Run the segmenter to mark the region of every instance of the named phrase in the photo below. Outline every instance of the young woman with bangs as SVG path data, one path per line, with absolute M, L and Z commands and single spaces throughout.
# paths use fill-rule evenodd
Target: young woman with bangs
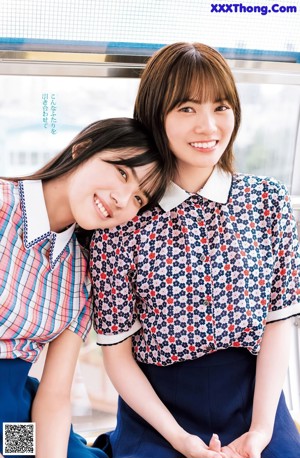
M 151 131 L 163 156 L 175 161 L 175 172 L 166 192 L 156 208 L 142 214 L 118 230 L 96 231 L 91 244 L 91 269 L 94 286 L 95 326 L 109 376 L 120 394 L 116 430 L 97 439 L 94 445 L 107 451 L 114 458 L 288 458 L 298 458 L 300 451 L 300 438 L 286 405 L 282 389 L 288 366 L 291 317 L 300 313 L 299 292 L 299 273 L 300 257 L 296 226 L 286 187 L 274 179 L 238 173 L 234 170 L 233 144 L 240 124 L 241 112 L 238 94 L 232 73 L 226 61 L 217 51 L 203 44 L 177 43 L 164 47 L 150 58 L 142 75 L 135 106 L 135 117 Z
M 131 220 L 144 207 L 150 206 L 163 195 L 168 176 L 164 169 L 165 163 L 146 130 L 138 121 L 126 118 L 115 118 L 95 122 L 82 131 L 66 148 L 40 170 L 30 176 L 0 179 L 0 366 L 0 457 L 3 452 L 2 427 L 4 422 L 36 422 L 36 458 L 61 458 L 106 457 L 105 453 L 98 449 L 87 447 L 85 440 L 70 430 L 71 424 L 70 391 L 79 349 L 90 328 L 91 322 L 91 282 L 88 270 L 88 250 L 78 242 L 90 231 L 97 228 L 111 228 Z M 27 374 L 47 343 L 49 344 L 44 368 L 40 383 Z

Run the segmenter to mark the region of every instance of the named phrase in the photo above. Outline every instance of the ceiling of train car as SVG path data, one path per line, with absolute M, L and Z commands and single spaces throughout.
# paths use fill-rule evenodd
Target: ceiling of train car
M 300 63 L 300 6 L 298 0 L 243 0 L 237 3 L 231 3 L 222 0 L 52 0 L 47 2 L 42 0 L 0 0 L 0 51 L 61 51 L 131 56 L 149 56 L 155 50 L 165 44 L 177 41 L 201 41 L 219 49 L 227 58 L 271 61 L 292 62 Z

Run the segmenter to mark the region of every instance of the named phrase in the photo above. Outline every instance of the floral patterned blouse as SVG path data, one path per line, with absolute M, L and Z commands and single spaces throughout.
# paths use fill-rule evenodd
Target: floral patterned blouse
M 137 361 L 159 365 L 168 365 L 178 361 L 193 359 L 214 351 L 231 347 L 244 347 L 254 354 L 258 354 L 264 329 L 267 323 L 288 318 L 300 313 L 300 294 L 299 273 L 300 257 L 296 226 L 286 188 L 275 179 L 241 174 L 231 175 L 216 167 L 203 189 L 197 193 L 190 194 L 172 183 L 158 207 L 139 216 L 127 224 L 112 230 L 97 231 L 92 240 L 90 265 L 93 283 L 94 317 L 94 327 L 98 335 L 98 343 L 102 345 L 117 344 L 132 335 L 133 341 L 133 350 Z

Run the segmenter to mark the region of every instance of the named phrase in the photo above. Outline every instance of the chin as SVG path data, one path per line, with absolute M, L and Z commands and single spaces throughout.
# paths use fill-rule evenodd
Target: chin
M 115 227 L 120 224 L 122 224 L 115 221 L 102 221 L 98 226 L 99 229 L 111 229 Z

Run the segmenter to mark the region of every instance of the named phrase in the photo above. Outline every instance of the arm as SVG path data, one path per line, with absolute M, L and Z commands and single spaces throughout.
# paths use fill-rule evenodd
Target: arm
M 57 458 L 66 458 L 71 422 L 71 415 L 70 392 L 77 359 L 82 341 L 80 337 L 71 331 L 67 330 L 49 344 L 46 360 L 41 381 L 32 408 L 32 421 L 36 422 L 37 444 L 37 449 L 36 458 L 49 458 L 54 456 Z
M 259 458 L 263 450 L 268 444 L 271 439 L 273 430 L 276 412 L 279 399 L 287 371 L 289 362 L 290 334 L 291 319 L 267 324 L 262 340 L 261 349 L 257 358 L 256 381 L 255 386 L 253 406 L 252 420 L 249 432 L 240 437 L 229 445 L 229 449 L 239 453 L 239 456 L 247 458 Z M 227 457 L 235 456 L 225 447 Z
M 251 428 L 250 431 L 262 431 L 271 438 L 273 429 L 277 406 L 287 372 L 289 361 L 291 319 L 268 324 L 264 333 L 260 352 L 257 361 L 256 380 Z
M 180 452 L 187 458 L 221 458 L 223 455 L 219 453 L 220 445 L 218 439 L 213 437 L 210 444 L 210 448 L 199 438 L 186 432 L 176 421 L 169 411 L 156 394 L 148 380 L 133 358 L 131 347 L 131 337 L 119 344 L 102 348 L 105 367 L 110 378 L 116 389 L 125 402 L 159 432 L 174 448 Z M 147 398 L 147 404 L 140 401 Z M 120 377 L 120 367 L 122 367 L 122 377 Z

